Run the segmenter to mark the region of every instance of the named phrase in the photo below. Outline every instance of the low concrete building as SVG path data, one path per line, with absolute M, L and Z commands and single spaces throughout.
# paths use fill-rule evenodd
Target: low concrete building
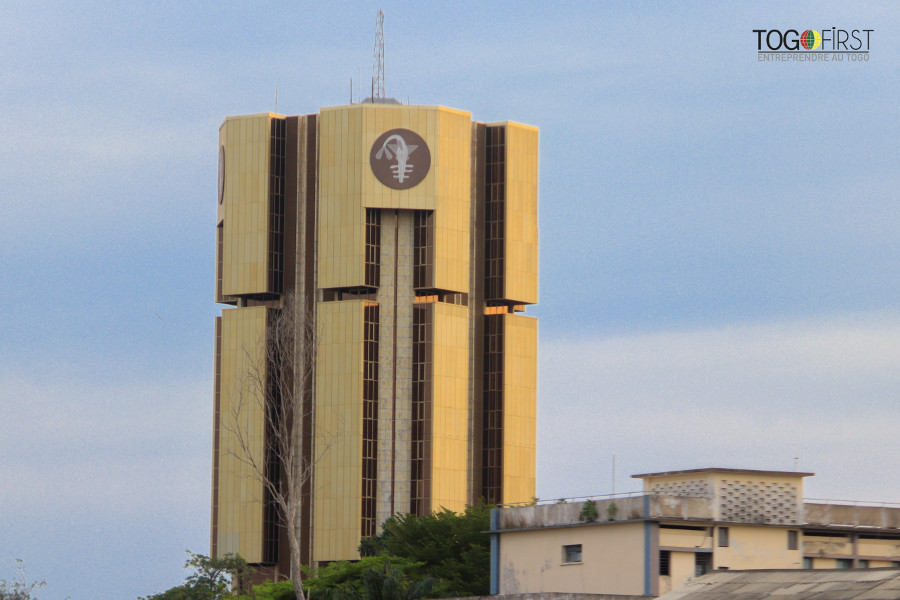
M 900 567 L 900 506 L 871 506 L 803 502 L 803 479 L 813 473 L 710 468 L 634 475 L 644 481 L 642 493 L 577 501 L 503 507 L 492 514 L 492 593 L 506 595 L 551 592 L 570 594 L 607 594 L 657 597 L 713 570 L 782 569 L 825 569 L 867 567 Z

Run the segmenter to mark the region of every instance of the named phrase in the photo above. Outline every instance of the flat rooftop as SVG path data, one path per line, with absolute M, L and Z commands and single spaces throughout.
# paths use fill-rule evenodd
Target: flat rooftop
M 704 468 L 637 474 L 630 476 L 633 478 L 644 478 L 688 474 L 695 474 L 717 472 L 724 472 L 738 474 L 765 476 L 796 476 L 803 477 L 814 476 L 816 473 L 808 472 L 786 471 L 764 470 L 742 469 L 719 467 L 711 467 L 709 468 Z

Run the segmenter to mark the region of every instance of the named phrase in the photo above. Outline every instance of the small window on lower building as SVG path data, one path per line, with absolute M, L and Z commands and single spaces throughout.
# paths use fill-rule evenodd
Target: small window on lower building
M 712 554 L 707 552 L 702 553 L 695 553 L 695 576 L 701 576 L 709 572 L 712 568 Z
M 814 564 L 814 559 L 810 557 L 804 557 L 803 559 L 802 568 L 805 569 L 812 569 Z
M 797 550 L 799 547 L 799 532 L 795 530 L 788 530 L 787 535 L 787 545 L 789 550 Z
M 659 575 L 664 576 L 670 576 L 670 551 L 664 550 L 660 551 L 659 558 Z
M 852 568 L 852 559 L 836 559 L 835 568 L 840 569 L 848 569 Z
M 582 562 L 582 544 L 576 544 L 574 545 L 563 545 L 563 563 L 577 563 Z
M 729 527 L 718 527 L 718 547 L 729 547 Z
M 891 566 L 894 568 L 900 568 L 900 561 L 892 561 L 892 562 Z
M 867 559 L 859 559 L 857 564 L 858 568 L 869 568 L 869 560 Z

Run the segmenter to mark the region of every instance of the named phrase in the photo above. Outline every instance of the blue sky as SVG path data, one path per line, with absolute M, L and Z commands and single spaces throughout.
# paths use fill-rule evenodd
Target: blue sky
M 16 558 L 24 559 L 30 577 L 48 579 L 43 598 L 136 598 L 180 583 L 184 549 L 208 552 L 214 245 L 217 129 L 226 115 L 275 111 L 295 115 L 349 102 L 351 84 L 370 81 L 376 10 L 385 9 L 387 94 L 406 102 L 462 108 L 481 121 L 516 120 L 541 127 L 541 303 L 527 312 L 540 317 L 539 496 L 548 498 L 610 492 L 612 455 L 617 461 L 616 491 L 636 489 L 631 473 L 715 465 L 767 469 L 815 471 L 805 486 L 808 497 L 900 502 L 900 242 L 899 10 L 890 2 L 704 3 L 603 2 L 384 3 L 10 2 L 0 8 L 0 449 L 0 579 L 13 576 Z M 754 29 L 874 29 L 868 62 L 758 63 Z

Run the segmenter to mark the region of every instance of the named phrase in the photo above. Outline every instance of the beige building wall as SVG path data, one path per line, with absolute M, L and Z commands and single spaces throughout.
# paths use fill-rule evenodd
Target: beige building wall
M 527 502 L 535 496 L 536 480 L 536 413 L 537 361 L 537 322 L 535 318 L 514 314 L 504 314 L 504 400 L 503 423 L 503 503 Z
M 219 556 L 229 553 L 238 553 L 250 562 L 262 561 L 263 486 L 255 471 L 244 460 L 248 457 L 258 464 L 264 464 L 264 418 L 260 381 L 265 381 L 265 364 L 263 346 L 268 310 L 264 307 L 223 310 L 221 318 L 221 339 L 219 351 L 221 358 L 221 378 L 219 382 L 219 401 L 220 423 L 218 456 L 217 551 Z M 247 455 L 238 438 L 239 433 L 246 441 Z
M 438 511 L 444 508 L 461 513 L 465 508 L 467 494 L 468 400 L 468 307 L 434 302 L 433 346 L 432 455 L 432 511 Z
M 798 540 L 798 550 L 788 550 L 788 532 L 787 528 L 743 525 L 728 525 L 729 534 L 728 547 L 720 547 L 716 541 L 714 568 L 726 568 L 734 570 L 749 569 L 778 569 L 801 568 L 803 555 L 802 546 Z
M 225 184 L 223 201 L 219 208 L 220 222 L 224 220 L 223 235 L 223 248 L 222 295 L 234 295 L 267 293 L 268 287 L 269 167 L 271 144 L 272 119 L 279 115 L 268 114 L 228 117 L 220 128 L 219 142 L 225 149 Z
M 605 594 L 640 595 L 644 594 L 644 524 L 640 522 L 603 524 L 579 527 L 510 532 L 502 535 L 500 542 L 499 594 L 511 594 L 536 592 L 595 593 L 600 590 Z M 564 545 L 582 545 L 582 561 L 578 563 L 564 563 Z
M 538 302 L 538 228 L 537 209 L 538 187 L 538 128 L 509 121 L 506 125 L 506 215 L 505 258 L 506 298 L 521 304 L 533 304 Z
M 707 527 L 703 527 L 703 530 L 669 529 L 661 527 L 659 531 L 659 544 L 661 548 L 673 548 L 700 549 L 713 549 L 713 537 L 709 532 Z
M 892 559 L 886 562 L 896 561 L 900 561 L 900 540 L 894 539 L 881 539 L 863 538 L 857 540 L 857 548 L 859 556 L 886 557 Z M 881 565 L 882 566 L 892 566 L 891 564 Z
M 367 301 L 352 300 L 337 302 L 319 302 L 318 307 L 318 323 L 319 339 L 316 380 L 315 419 L 315 474 L 313 480 L 314 537 L 313 553 L 317 561 L 345 560 L 358 555 L 357 550 L 361 536 L 362 418 L 363 341 L 364 307 Z
M 662 595 L 681 586 L 685 582 L 694 577 L 695 573 L 695 552 L 670 552 L 670 576 L 659 575 L 659 595 Z

